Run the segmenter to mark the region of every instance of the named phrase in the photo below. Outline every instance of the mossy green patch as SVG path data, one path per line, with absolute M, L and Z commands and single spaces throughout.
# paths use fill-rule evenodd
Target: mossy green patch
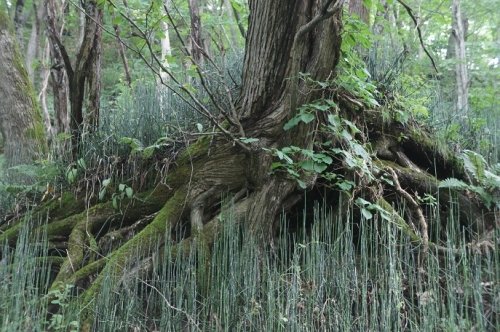
M 104 269 L 88 290 L 84 294 L 84 303 L 87 304 L 91 302 L 95 295 L 99 290 L 103 282 L 105 277 L 119 277 L 121 272 L 132 260 L 142 256 L 155 247 L 160 243 L 169 227 L 181 217 L 184 211 L 186 195 L 188 191 L 186 187 L 180 187 L 166 203 L 156 216 L 151 223 L 147 225 L 144 229 L 121 247 L 110 255 L 109 261 Z

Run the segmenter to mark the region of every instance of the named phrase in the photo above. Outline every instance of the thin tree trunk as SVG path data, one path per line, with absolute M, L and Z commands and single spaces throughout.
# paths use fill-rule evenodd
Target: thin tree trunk
M 242 35 L 240 36 L 244 38 L 246 33 L 241 23 L 236 15 L 238 15 L 237 10 L 235 14 L 235 9 L 232 5 L 230 1 L 231 0 L 224 0 L 224 7 L 227 14 L 230 17 L 234 20 L 234 24 L 231 24 L 230 28 L 231 32 L 231 40 L 234 45 L 238 45 L 238 33 Z M 239 32 L 236 30 L 238 28 Z
M 61 38 L 62 32 L 64 28 L 64 16 L 63 14 L 64 2 L 57 6 L 55 0 L 45 0 L 45 6 L 47 11 L 46 20 L 50 48 L 50 52 L 52 63 L 50 70 L 51 83 L 53 91 L 53 101 L 56 124 L 56 129 L 57 133 L 68 133 L 70 129 L 69 123 L 68 104 L 68 79 L 65 67 L 62 51 L 58 42 Z M 57 18 L 61 19 L 58 25 Z
M 230 1 L 231 0 L 226 0 L 227 3 L 228 1 L 228 6 L 230 6 L 230 10 L 231 10 L 238 27 L 239 30 L 242 37 L 245 39 L 247 33 L 240 18 L 240 15 L 237 9 Z
M 363 0 L 350 0 L 349 3 L 349 14 L 358 16 L 361 21 L 368 25 L 369 23 L 370 16 L 369 15 L 369 10 L 365 5 Z
M 15 32 L 19 47 L 22 49 L 23 43 L 23 36 L 24 18 L 23 14 L 24 6 L 24 0 L 17 0 L 16 3 L 15 7 L 14 20 L 14 24 Z
M 454 43 L 454 53 L 456 60 L 455 72 L 456 82 L 456 110 L 460 117 L 460 122 L 465 126 L 464 122 L 468 115 L 468 78 L 467 61 L 465 44 L 466 38 L 466 32 L 467 20 L 462 17 L 462 13 L 460 5 L 460 0 L 453 0 L 452 7 L 452 35 Z
M 130 86 L 131 88 L 131 76 L 127 58 L 126 55 L 125 48 L 122 41 L 120 28 L 117 24 L 113 24 L 113 26 L 115 33 L 118 49 L 119 54 L 124 68 L 125 80 L 129 88 Z
M 87 75 L 88 88 L 87 109 L 89 132 L 93 132 L 97 131 L 99 126 L 100 112 L 101 81 L 102 46 L 101 40 L 102 38 L 102 30 L 100 26 L 96 26 L 96 33 L 91 52 L 92 52 L 92 59 L 90 63 Z M 101 11 L 100 21 L 102 21 L 102 13 Z
M 200 13 L 199 4 L 198 0 L 188 0 L 191 23 L 190 28 L 190 35 L 191 55 L 194 61 L 197 65 L 201 65 L 203 63 L 203 59 L 204 45 L 202 37 L 202 31 Z
M 40 37 L 42 29 L 41 23 L 46 14 L 46 8 L 42 2 L 39 6 L 34 0 L 33 5 L 33 13 L 34 11 L 32 27 L 29 41 L 26 50 L 26 67 L 31 81 L 33 82 L 35 77 L 33 65 L 34 60 L 39 56 L 40 42 Z
M 50 76 L 51 78 L 50 71 L 44 64 L 41 69 L 40 74 L 41 80 L 41 84 L 40 91 L 38 97 L 44 119 L 45 126 L 48 137 L 49 143 L 51 142 L 52 138 L 56 133 L 55 129 L 52 125 L 51 118 L 48 110 L 47 101 L 47 90 L 49 82 Z M 47 37 L 41 60 L 42 63 L 49 63 L 50 51 L 50 47 L 48 38 Z M 57 117 L 57 111 L 56 113 L 56 119 Z M 56 98 L 56 95 L 53 96 Z M 55 106 L 55 99 L 54 104 Z

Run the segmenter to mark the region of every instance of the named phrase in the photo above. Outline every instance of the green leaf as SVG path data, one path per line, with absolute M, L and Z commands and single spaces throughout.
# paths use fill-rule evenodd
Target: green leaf
M 350 191 L 352 189 L 353 185 L 348 181 L 340 181 L 342 182 L 338 182 L 337 185 L 342 191 Z
M 295 127 L 296 126 L 301 122 L 305 123 L 309 123 L 315 119 L 315 115 L 311 113 L 301 112 L 288 121 L 284 126 L 284 130 L 288 130 Z
M 66 175 L 68 182 L 71 184 L 75 181 L 78 173 L 78 170 L 75 168 L 71 168 L 67 171 Z
M 365 219 L 369 220 L 373 218 L 373 214 L 367 209 L 362 207 L 361 212 Z
M 122 17 L 119 15 L 115 15 L 112 19 L 112 24 L 113 26 L 117 26 L 121 24 L 122 20 Z
M 310 107 L 319 111 L 326 111 L 330 109 L 330 106 L 328 104 L 320 103 L 309 104 Z
M 439 188 L 461 189 L 468 189 L 469 187 L 470 186 L 466 183 L 460 180 L 453 178 L 449 178 L 444 180 L 439 183 Z
M 83 169 L 85 170 L 86 168 L 86 164 L 84 159 L 82 158 L 81 158 L 77 160 L 77 165 Z
M 271 165 L 271 169 L 274 170 L 276 169 L 285 166 L 282 163 L 278 162 L 273 162 Z
M 327 165 L 322 163 L 318 163 L 311 160 L 307 160 L 300 163 L 300 166 L 303 170 L 320 174 L 320 173 L 324 172 L 327 168 Z
M 370 206 L 371 204 L 372 203 L 368 201 L 360 197 L 356 199 L 355 202 L 358 206 L 363 207 Z
M 294 117 L 288 121 L 284 126 L 283 129 L 286 131 L 297 126 L 300 121 L 300 119 L 298 117 Z
M 369 153 L 365 150 L 363 146 L 353 141 L 350 141 L 350 145 L 353 151 L 356 155 L 361 157 L 365 160 L 369 160 L 370 158 L 370 157 Z
M 147 159 L 151 158 L 154 154 L 155 149 L 156 151 L 157 146 L 154 145 L 146 147 L 142 152 L 142 155 L 143 159 Z
M 306 182 L 301 181 L 303 180 L 297 179 L 297 182 L 300 188 L 302 189 L 306 189 L 307 187 L 305 183 Z
M 103 188 L 99 191 L 98 198 L 101 202 L 104 198 L 106 194 L 106 188 Z
M 304 113 L 300 115 L 300 120 L 305 123 L 309 123 L 315 119 L 315 115 L 311 113 Z
M 143 149 L 143 145 L 142 144 L 138 139 L 127 137 L 122 137 L 120 140 L 121 143 L 129 145 L 132 150 L 133 153 L 139 151 L 140 151 Z
M 111 182 L 111 179 L 109 178 L 104 180 L 103 181 L 102 183 L 103 187 L 107 187 Z
M 346 119 L 341 120 L 348 126 L 351 131 L 352 134 L 354 135 L 361 132 L 361 130 L 352 122 Z
M 473 151 L 465 150 L 463 157 L 465 167 L 479 182 L 483 182 L 485 174 L 486 162 L 484 158 L 479 154 Z
M 341 132 L 341 136 L 347 141 L 351 141 L 353 138 L 351 134 L 346 130 L 344 130 Z
M 133 189 L 131 187 L 127 187 L 125 190 L 125 192 L 127 196 L 129 199 L 133 197 Z
M 119 191 L 121 191 L 121 192 L 125 190 L 125 184 L 121 183 L 119 185 Z

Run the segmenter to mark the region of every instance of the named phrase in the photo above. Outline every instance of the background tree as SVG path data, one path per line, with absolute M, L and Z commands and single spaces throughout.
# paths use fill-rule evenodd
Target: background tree
M 39 107 L 21 55 L 18 47 L 15 35 L 7 17 L 4 12 L 0 11 L 0 64 L 0 97 L 2 101 L 0 105 L 0 127 L 4 142 L 4 154 L 6 158 L 6 167 L 31 162 L 45 153 L 47 148 L 46 136 Z
M 81 134 L 85 130 L 92 132 L 96 130 L 99 122 L 101 66 L 101 60 L 102 14 L 102 9 L 98 7 L 97 2 L 92 0 L 82 2 L 83 6 L 77 10 L 85 12 L 85 22 L 83 35 L 83 39 L 79 47 L 74 64 L 72 64 L 69 54 L 61 39 L 59 32 L 55 24 L 55 11 L 49 11 L 47 18 L 47 24 L 49 37 L 52 43 L 51 47 L 56 61 L 63 59 L 63 63 L 55 63 L 58 71 L 64 66 L 68 80 L 70 108 L 70 127 L 72 138 L 72 144 L 73 156 L 76 157 L 81 138 Z M 59 97 L 59 106 L 64 108 L 64 96 Z M 53 8 L 54 0 L 48 0 L 47 8 Z M 57 77 L 56 82 L 60 82 L 63 78 L 60 73 Z M 61 109 L 60 113 L 63 117 L 65 112 Z M 84 104 L 85 96 L 87 96 L 87 101 L 86 105 Z M 86 111 L 86 115 L 84 118 L 84 106 Z M 60 59 L 56 55 L 60 52 Z

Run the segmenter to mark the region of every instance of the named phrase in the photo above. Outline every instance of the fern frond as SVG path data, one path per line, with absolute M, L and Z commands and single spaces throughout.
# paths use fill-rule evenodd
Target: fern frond
M 439 188 L 462 189 L 470 189 L 470 186 L 466 183 L 462 181 L 455 178 L 449 178 L 439 182 Z

